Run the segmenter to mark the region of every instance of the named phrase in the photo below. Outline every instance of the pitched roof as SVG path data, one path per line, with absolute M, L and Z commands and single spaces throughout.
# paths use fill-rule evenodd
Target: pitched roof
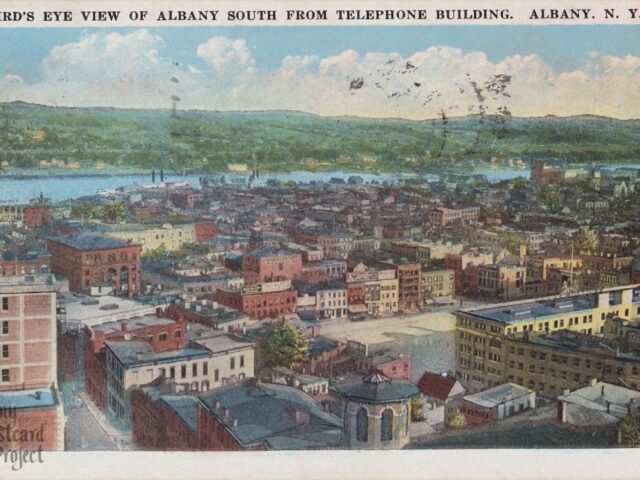
M 426 371 L 421 377 L 417 385 L 421 393 L 443 401 L 449 398 L 451 392 L 457 381 L 454 377 L 445 376 L 435 373 Z

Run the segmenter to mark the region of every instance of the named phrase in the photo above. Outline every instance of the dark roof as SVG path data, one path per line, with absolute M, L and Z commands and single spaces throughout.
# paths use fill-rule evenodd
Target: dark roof
M 399 381 L 393 381 L 379 372 L 374 372 L 363 378 L 361 382 L 353 384 L 337 387 L 336 390 L 341 396 L 356 400 L 373 403 L 381 403 L 394 402 L 408 398 L 419 393 L 418 388 L 411 383 Z
M 148 341 L 140 340 L 116 340 L 114 341 L 106 341 L 105 344 L 122 365 L 126 368 L 133 366 L 154 363 L 163 363 L 181 361 L 187 361 L 193 358 L 205 358 L 209 356 L 207 350 L 201 347 L 194 345 L 182 349 L 170 350 L 157 353 L 153 351 L 151 345 Z
M 243 446 L 247 447 L 265 442 L 273 449 L 335 448 L 339 446 L 342 423 L 341 419 L 330 413 L 324 412 L 320 405 L 299 389 L 278 385 L 254 385 L 246 384 L 219 388 L 200 396 L 200 400 L 208 409 L 234 436 Z M 298 417 L 295 413 L 299 411 L 302 415 Z M 233 420 L 237 422 L 235 426 Z
M 76 236 L 58 237 L 49 238 L 51 240 L 75 249 L 84 251 L 87 250 L 98 250 L 120 248 L 132 245 L 124 240 L 102 235 L 86 234 L 80 234 Z
M 185 395 L 163 395 L 160 400 L 167 404 L 170 409 L 174 411 L 193 432 L 197 432 L 197 414 L 199 401 L 197 397 Z
M 293 252 L 287 249 L 280 248 L 271 246 L 266 246 L 259 249 L 249 252 L 247 256 L 254 257 L 259 259 L 266 258 L 276 256 L 292 256 L 299 255 L 299 253 Z
M 457 380 L 452 377 L 445 376 L 431 372 L 425 372 L 418 382 L 418 388 L 423 394 L 443 401 L 447 399 Z

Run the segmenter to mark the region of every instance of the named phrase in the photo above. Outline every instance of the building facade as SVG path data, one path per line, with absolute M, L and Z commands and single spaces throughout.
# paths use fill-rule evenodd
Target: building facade
M 66 277 L 69 281 L 69 288 L 73 291 L 89 293 L 92 287 L 106 286 L 112 288 L 117 295 L 133 296 L 139 294 L 141 281 L 140 266 L 141 247 L 137 244 L 131 244 L 121 240 L 105 236 L 91 235 L 86 234 L 73 237 L 56 237 L 48 240 L 47 247 L 51 257 L 51 269 L 52 273 Z

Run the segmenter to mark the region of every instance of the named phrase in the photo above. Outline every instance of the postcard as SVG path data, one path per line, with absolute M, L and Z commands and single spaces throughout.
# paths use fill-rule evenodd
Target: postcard
M 0 468 L 5 478 L 368 478 L 635 478 L 640 434 L 640 80 L 639 6 L 632 2 L 383 1 L 259 1 L 0 0 Z

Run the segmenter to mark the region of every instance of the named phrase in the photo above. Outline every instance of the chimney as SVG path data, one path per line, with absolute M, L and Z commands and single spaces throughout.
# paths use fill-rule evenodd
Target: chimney
M 223 411 L 223 417 L 226 421 L 229 417 L 230 412 L 228 408 L 225 408 Z
M 329 402 L 323 402 L 323 411 L 326 413 L 330 413 L 330 407 Z
M 142 359 L 143 352 L 136 352 L 136 359 L 137 361 L 141 361 Z
M 214 404 L 214 408 L 216 409 L 220 409 L 221 405 L 219 400 L 215 400 Z
M 234 418 L 232 422 L 232 426 L 233 428 L 237 428 L 238 426 L 238 419 L 236 418 Z
M 563 389 L 563 391 L 562 395 L 564 396 L 568 396 L 570 393 L 570 389 Z
M 594 386 L 596 385 L 598 380 L 596 379 L 598 378 L 592 378 L 590 382 L 590 386 Z

